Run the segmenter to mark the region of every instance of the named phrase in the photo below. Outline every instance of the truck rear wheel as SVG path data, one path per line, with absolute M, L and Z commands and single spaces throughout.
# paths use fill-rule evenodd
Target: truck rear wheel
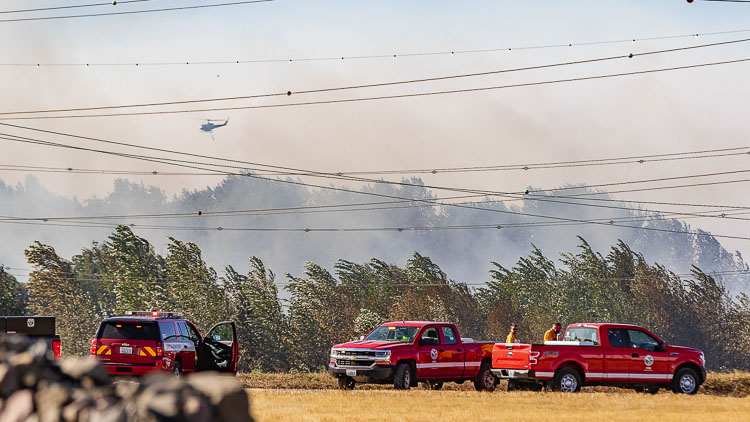
M 353 390 L 355 387 L 355 380 L 352 378 L 347 376 L 343 376 L 338 378 L 338 385 L 339 389 L 344 390 Z
M 491 367 L 489 363 L 485 362 L 481 366 L 478 374 L 474 381 L 475 391 L 484 391 L 493 392 L 498 382 L 498 380 L 492 372 Z
M 581 387 L 582 381 L 580 373 L 576 369 L 567 367 L 569 368 L 563 368 L 557 371 L 555 375 L 554 384 L 553 386 L 554 390 L 569 393 L 579 392 Z
M 400 363 L 397 367 L 395 372 L 394 379 L 394 385 L 395 389 L 400 390 L 409 390 L 410 388 L 413 376 L 411 366 L 407 363 Z
M 678 370 L 673 379 L 672 389 L 674 393 L 693 394 L 697 393 L 699 386 L 699 379 L 697 373 L 693 369 L 687 368 L 683 368 Z

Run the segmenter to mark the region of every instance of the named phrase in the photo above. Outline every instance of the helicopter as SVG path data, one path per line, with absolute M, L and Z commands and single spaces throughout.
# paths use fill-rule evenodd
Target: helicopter
M 200 130 L 205 132 L 209 134 L 211 136 L 212 140 L 214 140 L 212 132 L 215 129 L 219 127 L 226 126 L 228 123 L 228 119 L 221 120 L 211 119 L 206 119 L 206 123 L 202 124 L 200 128 Z M 219 124 L 211 123 L 214 122 L 220 122 L 223 121 L 223 123 Z

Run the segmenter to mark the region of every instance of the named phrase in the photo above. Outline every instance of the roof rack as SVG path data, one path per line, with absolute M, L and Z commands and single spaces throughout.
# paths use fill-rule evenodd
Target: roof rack
M 125 311 L 125 315 L 128 316 L 151 317 L 154 318 L 182 318 L 182 312 L 160 312 L 155 310 L 153 311 Z

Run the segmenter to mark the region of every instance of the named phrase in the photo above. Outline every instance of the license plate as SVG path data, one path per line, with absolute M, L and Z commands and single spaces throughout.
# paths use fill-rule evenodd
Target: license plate
M 119 351 L 121 355 L 122 354 L 132 354 L 132 347 L 120 347 Z
M 346 375 L 349 376 L 355 376 L 357 375 L 357 371 L 353 369 L 347 369 L 346 371 Z

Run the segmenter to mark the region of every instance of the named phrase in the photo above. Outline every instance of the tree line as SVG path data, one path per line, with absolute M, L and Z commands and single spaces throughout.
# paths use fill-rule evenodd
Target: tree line
M 415 252 L 402 267 L 376 259 L 361 263 L 339 259 L 331 272 L 319 264 L 308 262 L 302 275 L 286 274 L 283 282 L 255 256 L 250 257 L 250 270 L 245 274 L 228 265 L 221 274 L 206 264 L 198 245 L 169 237 L 166 256 L 158 255 L 151 244 L 123 224 L 102 243 L 95 242 L 68 260 L 58 255 L 53 246 L 35 242 L 24 251 L 28 262 L 33 268 L 27 283 L 20 283 L 0 265 L 0 314 L 43 314 L 56 316 L 65 355 L 87 355 L 100 319 L 132 310 L 179 310 L 204 333 L 215 321 L 236 320 L 241 350 L 240 371 L 315 371 L 325 368 L 331 345 L 360 337 L 381 322 L 400 320 L 432 320 L 456 322 L 462 336 L 482 340 L 504 341 L 511 323 L 519 325 L 521 341 L 540 343 L 544 332 L 555 322 L 616 322 L 643 325 L 670 343 L 700 348 L 705 352 L 709 369 L 750 368 L 750 300 L 744 293 L 731 298 L 720 280 L 694 266 L 690 277 L 681 277 L 660 264 L 649 264 L 644 256 L 620 241 L 605 254 L 594 251 L 582 237 L 576 251 L 564 253 L 554 261 L 536 247 L 509 269 L 493 261 L 487 282 L 479 286 L 452 280 L 428 257 Z

